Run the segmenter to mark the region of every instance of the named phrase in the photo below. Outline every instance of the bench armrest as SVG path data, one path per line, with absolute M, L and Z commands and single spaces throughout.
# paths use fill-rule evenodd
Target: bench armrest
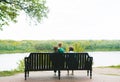
M 92 69 L 93 57 L 88 57 L 86 62 L 85 67 L 87 69 Z
M 88 57 L 87 61 L 92 63 L 93 59 L 93 57 Z
M 28 70 L 29 64 L 28 58 L 29 59 L 30 58 L 26 57 L 24 58 L 25 70 Z

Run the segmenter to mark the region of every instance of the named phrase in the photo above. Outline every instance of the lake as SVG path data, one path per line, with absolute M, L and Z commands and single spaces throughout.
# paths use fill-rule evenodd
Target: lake
M 94 67 L 101 66 L 105 66 L 116 65 L 120 64 L 120 51 L 114 51 L 110 52 L 88 52 L 90 56 L 94 57 L 93 58 L 93 63 L 94 61 L 93 66 Z M 23 58 L 29 55 L 29 53 L 17 53 L 15 54 L 1 54 L 0 57 L 0 71 L 7 70 L 11 70 L 17 68 L 18 64 L 20 60 L 25 59 Z
M 114 65 L 118 65 L 119 64 L 120 66 L 120 51 L 114 51 L 112 52 L 88 52 L 90 56 L 94 57 L 93 58 L 94 64 L 93 62 L 93 67 L 102 66 L 107 66 Z
M 0 57 L 0 71 L 7 70 L 11 70 L 17 68 L 18 64 L 20 60 L 25 59 L 23 58 L 29 55 L 29 53 L 15 53 L 13 54 L 1 54 Z

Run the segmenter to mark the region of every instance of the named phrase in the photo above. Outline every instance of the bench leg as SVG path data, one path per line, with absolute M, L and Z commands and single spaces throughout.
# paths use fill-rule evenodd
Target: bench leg
M 58 70 L 54 69 L 54 73 L 58 72 L 56 71 Z
M 69 75 L 69 70 L 67 70 L 67 74 Z
M 27 79 L 27 75 L 26 74 L 27 74 L 25 69 L 25 80 Z
M 89 76 L 89 70 L 87 70 L 87 76 Z
M 92 70 L 90 70 L 90 79 L 92 79 Z
M 26 81 L 28 76 L 29 78 L 29 71 L 25 70 L 25 79 Z
M 29 77 L 29 71 L 27 71 L 27 77 Z
M 58 77 L 60 81 L 60 70 L 58 70 Z

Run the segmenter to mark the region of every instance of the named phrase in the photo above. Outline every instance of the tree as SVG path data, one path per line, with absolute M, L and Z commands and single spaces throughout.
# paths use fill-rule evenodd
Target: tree
M 42 22 L 40 21 L 44 18 L 42 17 L 47 17 L 48 9 L 49 8 L 45 5 L 46 1 L 44 0 L 0 0 L 0 27 L 1 31 L 4 25 L 9 25 L 10 22 L 14 22 L 15 24 L 17 22 L 16 18 L 18 17 L 16 16 L 19 16 L 21 11 L 23 11 L 32 19 L 30 20 L 34 20 L 34 22 L 39 22 L 37 23 Z

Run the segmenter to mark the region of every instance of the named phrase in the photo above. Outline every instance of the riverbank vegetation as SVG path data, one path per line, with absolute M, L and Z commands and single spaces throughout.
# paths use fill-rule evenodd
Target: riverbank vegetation
M 81 51 L 80 49 L 81 53 L 83 51 L 87 52 L 88 51 L 120 51 L 120 40 L 24 40 L 20 41 L 8 40 L 0 40 L 0 53 L 19 53 L 34 52 L 52 52 L 53 48 L 53 46 L 57 45 L 59 43 L 57 42 L 62 42 L 63 44 L 63 46 L 67 53 L 68 49 L 69 46 L 73 46 L 75 47 L 73 48 L 78 47 L 75 49 L 77 53 L 79 51 L 77 50 L 79 46 L 79 50 L 81 47 Z
M 20 73 L 20 71 L 12 70 L 10 71 L 0 71 L 0 77 L 7 76 L 16 75 L 14 74 Z
M 120 69 L 120 63 L 119 65 L 115 65 L 107 66 L 101 66 L 97 68 L 115 68 Z
M 111 66 L 107 66 L 111 68 L 116 68 L 120 69 L 120 65 L 113 65 Z

